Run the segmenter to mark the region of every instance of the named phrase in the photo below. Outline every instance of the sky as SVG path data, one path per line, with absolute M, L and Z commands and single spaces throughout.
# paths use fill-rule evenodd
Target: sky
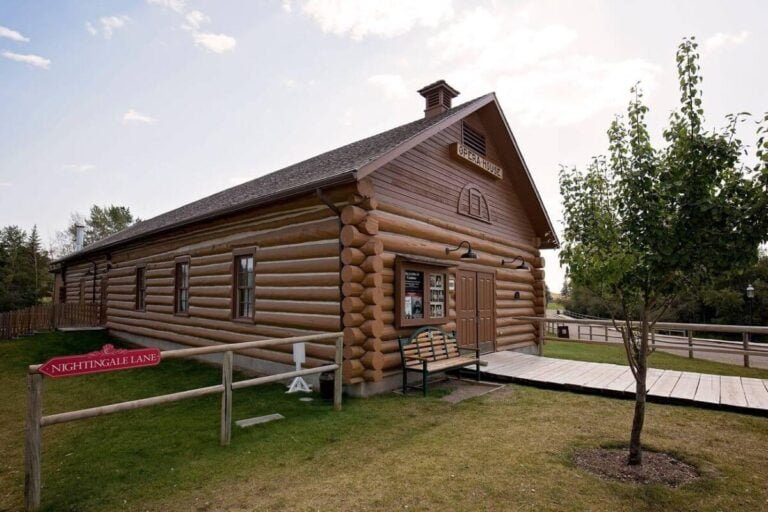
M 72 212 L 86 213 L 91 204 L 122 204 L 144 219 L 314 155 L 423 116 L 423 99 L 414 91 L 442 77 L 461 92 L 458 103 L 495 90 L 557 231 L 563 228 L 557 178 L 560 165 L 584 167 L 592 156 L 606 152 L 606 129 L 615 115 L 625 112 L 631 86 L 639 81 L 651 109 L 649 124 L 658 137 L 679 96 L 674 56 L 682 37 L 695 36 L 701 45 L 704 101 L 709 127 L 723 126 L 726 113 L 748 111 L 757 116 L 768 109 L 766 54 L 768 5 L 765 1 L 606 1 L 318 0 L 193 0 L 71 1 L 1 0 L 0 5 L 0 225 L 38 226 L 44 242 L 66 227 Z M 547 281 L 551 289 L 559 292 L 563 278 L 556 251 L 545 251 Z

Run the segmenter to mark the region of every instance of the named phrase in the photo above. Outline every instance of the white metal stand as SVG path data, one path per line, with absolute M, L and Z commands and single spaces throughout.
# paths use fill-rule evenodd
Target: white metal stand
M 305 343 L 295 343 L 293 346 L 293 354 L 296 371 L 300 371 L 302 365 L 305 361 Z M 306 392 L 311 392 L 311 388 L 301 376 L 299 376 L 294 378 L 290 385 L 289 385 L 287 393 Z

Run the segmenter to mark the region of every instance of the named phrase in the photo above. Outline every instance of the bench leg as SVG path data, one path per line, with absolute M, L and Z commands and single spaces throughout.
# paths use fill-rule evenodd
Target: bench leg
M 422 373 L 423 375 L 423 396 L 427 397 L 427 395 L 428 387 L 427 389 L 428 374 L 426 366 L 426 362 L 424 362 Z
M 402 389 L 404 396 L 407 392 L 407 388 L 408 386 L 407 379 L 407 373 L 408 373 L 406 369 L 403 369 L 402 382 Z
M 478 382 L 480 381 L 480 365 L 479 361 L 476 365 L 475 377 Z

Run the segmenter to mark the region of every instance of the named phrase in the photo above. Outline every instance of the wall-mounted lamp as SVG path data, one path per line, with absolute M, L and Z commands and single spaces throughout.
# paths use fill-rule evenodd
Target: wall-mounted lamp
M 513 296 L 514 300 L 519 300 L 520 298 L 520 293 L 519 291 L 515 291 Z
M 528 269 L 528 267 L 525 262 L 523 258 L 521 256 L 517 256 L 511 260 L 506 260 L 502 259 L 501 264 L 504 267 L 507 263 L 512 264 L 516 262 L 517 261 L 521 262 L 515 266 L 513 267 L 516 269 Z
M 457 247 L 452 249 L 450 248 L 446 248 L 446 254 L 456 251 L 460 250 L 465 244 L 468 250 L 459 257 L 462 259 L 478 259 L 478 255 L 472 250 L 470 242 L 465 240 L 460 243 Z

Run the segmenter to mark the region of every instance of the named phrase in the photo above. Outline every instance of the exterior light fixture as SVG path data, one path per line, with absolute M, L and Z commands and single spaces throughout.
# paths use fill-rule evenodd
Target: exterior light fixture
M 751 283 L 746 287 L 746 295 L 748 299 L 749 309 L 749 325 L 753 325 L 753 305 L 755 293 L 755 289 Z
M 506 260 L 502 259 L 501 264 L 504 267 L 507 263 L 511 264 L 515 263 L 517 261 L 521 262 L 512 268 L 519 269 L 528 269 L 528 267 L 525 262 L 523 258 L 521 256 L 517 256 L 511 260 Z
M 520 298 L 520 293 L 519 291 L 515 291 L 514 294 L 514 300 L 519 300 Z
M 460 243 L 457 247 L 452 249 L 450 248 L 446 248 L 446 255 L 452 252 L 457 251 L 466 245 L 467 251 L 460 256 L 461 259 L 478 259 L 478 255 L 472 250 L 470 242 L 465 240 Z

